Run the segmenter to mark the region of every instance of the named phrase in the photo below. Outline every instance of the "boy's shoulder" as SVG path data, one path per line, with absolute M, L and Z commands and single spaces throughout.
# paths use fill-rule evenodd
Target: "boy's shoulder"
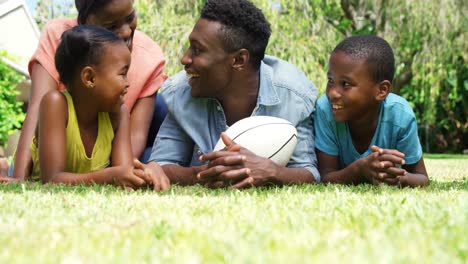
M 408 101 L 404 98 L 400 96 L 393 93 L 390 93 L 383 102 L 383 108 L 384 114 L 383 118 L 380 122 L 390 122 L 397 126 L 406 126 L 406 123 L 410 121 L 415 118 L 414 112 L 411 106 Z

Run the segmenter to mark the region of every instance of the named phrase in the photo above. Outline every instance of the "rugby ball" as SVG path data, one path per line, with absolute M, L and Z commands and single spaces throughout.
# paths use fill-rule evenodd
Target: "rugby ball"
M 284 119 L 270 116 L 253 116 L 238 121 L 228 128 L 225 132 L 234 142 L 251 151 L 255 154 L 262 157 L 268 158 L 277 163 L 284 166 L 288 163 L 292 155 L 297 144 L 297 130 L 290 122 Z M 220 137 L 213 151 L 217 151 L 225 148 L 225 145 Z

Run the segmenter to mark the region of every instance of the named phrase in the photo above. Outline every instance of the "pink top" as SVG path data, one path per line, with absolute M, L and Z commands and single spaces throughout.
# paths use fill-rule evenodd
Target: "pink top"
M 142 32 L 136 30 L 134 36 L 131 57 L 131 65 L 128 73 L 128 77 L 130 84 L 127 94 L 125 95 L 124 102 L 129 110 L 131 111 L 137 99 L 153 95 L 167 78 L 163 71 L 165 60 L 160 47 L 152 40 Z M 77 25 L 77 19 L 56 19 L 48 22 L 43 31 L 37 49 L 29 62 L 28 67 L 29 73 L 31 74 L 33 65 L 36 61 L 43 66 L 53 79 L 59 84 L 58 89 L 63 91 L 65 88 L 59 80 L 59 75 L 55 66 L 55 53 L 63 32 Z

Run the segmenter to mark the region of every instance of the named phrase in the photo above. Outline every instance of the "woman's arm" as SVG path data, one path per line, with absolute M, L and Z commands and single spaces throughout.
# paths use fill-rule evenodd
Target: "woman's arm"
M 130 134 L 131 138 L 131 148 L 132 154 L 134 158 L 139 158 L 145 150 L 149 129 L 155 107 L 155 96 L 154 95 L 138 99 L 133 108 L 130 119 L 131 126 L 131 130 Z
M 25 180 L 31 174 L 31 154 L 29 149 L 37 124 L 39 113 L 39 107 L 41 100 L 46 93 L 52 90 L 57 90 L 57 84 L 53 78 L 49 74 L 42 65 L 36 62 L 33 65 L 31 75 L 31 82 L 32 84 L 31 91 L 26 118 L 23 125 L 16 152 L 14 166 L 13 177 L 20 180 Z

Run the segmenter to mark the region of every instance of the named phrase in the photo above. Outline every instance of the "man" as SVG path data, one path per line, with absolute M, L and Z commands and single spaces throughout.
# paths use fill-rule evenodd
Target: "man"
M 312 116 L 318 91 L 311 81 L 300 71 L 291 64 L 270 56 L 264 56 L 270 33 L 270 27 L 261 11 L 247 0 L 209 0 L 202 10 L 201 17 L 195 25 L 189 37 L 190 46 L 180 61 L 185 67 L 185 71 L 177 74 L 166 81 L 162 89 L 162 94 L 168 108 L 168 115 L 159 131 L 153 147 L 152 154 L 147 165 L 143 165 L 137 162 L 136 167 L 154 175 L 158 175 L 155 185 L 164 190 L 168 188 L 170 183 L 188 185 L 200 183 L 210 187 L 218 187 L 230 185 L 235 188 L 243 188 L 263 185 L 269 183 L 284 184 L 318 182 L 320 178 L 314 151 L 313 123 Z M 236 122 L 252 115 L 263 115 L 283 118 L 295 125 L 298 131 L 298 144 L 287 167 L 281 166 L 268 159 L 256 155 L 231 141 L 224 133 L 222 139 L 227 146 L 223 151 L 211 152 L 223 131 Z

